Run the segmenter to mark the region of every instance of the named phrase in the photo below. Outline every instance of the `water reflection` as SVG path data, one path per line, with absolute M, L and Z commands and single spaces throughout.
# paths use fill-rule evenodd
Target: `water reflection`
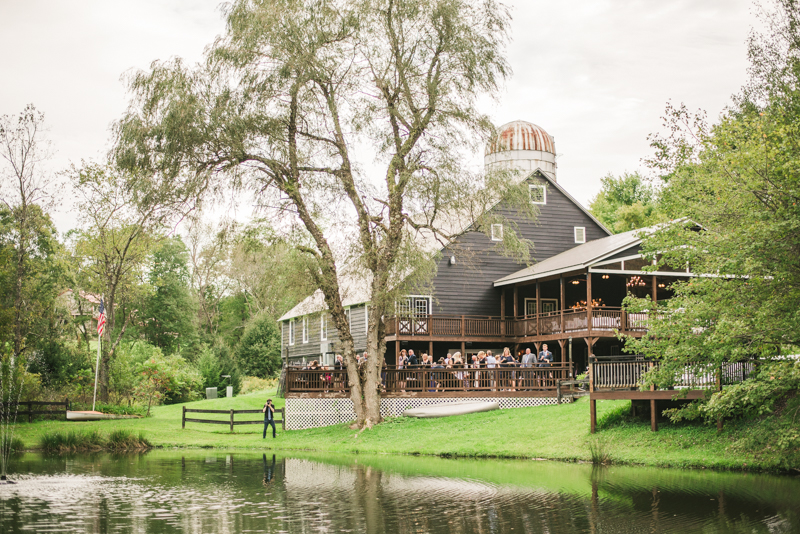
M 271 454 L 159 451 L 144 455 L 52 457 L 26 454 L 15 463 L 19 485 L 0 487 L 0 522 L 3 533 L 22 532 L 399 532 L 466 533 L 531 532 L 800 532 L 800 480 L 794 478 L 707 472 L 614 467 L 597 469 L 584 465 L 523 461 L 479 461 L 402 457 L 363 457 L 294 455 L 288 458 Z

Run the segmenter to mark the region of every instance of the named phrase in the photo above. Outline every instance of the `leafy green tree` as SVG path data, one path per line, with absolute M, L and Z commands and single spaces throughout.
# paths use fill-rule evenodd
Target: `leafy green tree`
M 147 275 L 152 291 L 145 299 L 141 320 L 143 324 L 143 332 L 148 342 L 159 347 L 167 354 L 191 348 L 197 342 L 196 319 L 197 315 L 195 302 L 190 291 L 190 277 L 188 265 L 188 251 L 182 240 L 176 236 L 162 241 L 153 253 Z
M 656 156 L 651 163 L 665 176 L 661 203 L 670 218 L 687 217 L 687 222 L 669 225 L 645 240 L 646 251 L 661 263 L 683 270 L 688 264 L 693 272 L 703 275 L 672 286 L 676 296 L 658 310 L 662 320 L 651 320 L 649 336 L 628 342 L 629 349 L 663 360 L 661 371 L 650 378 L 654 383 L 669 385 L 675 373 L 686 365 L 715 370 L 725 361 L 767 358 L 798 351 L 800 344 L 800 181 L 800 90 L 800 28 L 796 1 L 780 0 L 768 15 L 765 34 L 755 33 L 750 45 L 753 78 L 716 125 L 707 125 L 702 114 L 692 114 L 684 107 L 668 107 L 668 136 L 653 137 Z M 740 393 L 753 385 L 776 390 L 795 389 L 797 374 L 767 364 L 748 385 L 736 389 Z M 727 393 L 708 404 L 709 414 L 730 415 L 730 404 L 721 400 L 735 396 Z M 653 304 L 630 299 L 632 307 L 650 308 Z M 744 402 L 739 413 L 749 410 Z M 749 398 L 759 398 L 752 391 Z
M 235 357 L 240 369 L 244 375 L 265 378 L 275 376 L 281 368 L 281 343 L 280 332 L 276 320 L 268 315 L 264 314 L 253 319 L 244 331 L 243 335 L 235 350 Z
M 0 275 L 3 279 L 0 288 L 0 340 L 11 340 L 14 357 L 33 346 L 30 336 L 52 307 L 56 293 L 57 265 L 54 261 L 58 246 L 54 227 L 45 209 L 53 201 L 49 191 L 53 185 L 49 176 L 42 171 L 39 165 L 49 157 L 48 144 L 44 137 L 44 115 L 30 105 L 18 117 L 0 116 L 0 215 Z
M 293 229 L 292 244 L 309 258 L 307 275 L 322 292 L 346 358 L 357 426 L 367 427 L 380 422 L 380 367 L 385 349 L 384 316 L 390 316 L 403 281 L 411 272 L 421 276 L 431 269 L 431 257 L 414 238 L 417 233 L 449 240 L 467 224 L 453 231 L 455 217 L 474 219 L 487 210 L 472 208 L 494 204 L 500 194 L 522 200 L 520 212 L 534 217 L 527 188 L 500 177 L 474 177 L 462 167 L 464 150 L 476 150 L 492 132 L 490 121 L 476 109 L 481 96 L 494 93 L 509 71 L 504 52 L 509 18 L 506 8 L 497 1 L 439 0 L 279 0 L 267 3 L 237 0 L 226 9 L 227 32 L 209 48 L 205 64 L 191 70 L 179 60 L 154 64 L 151 71 L 135 75 L 130 82 L 135 98 L 128 113 L 117 125 L 116 161 L 122 165 L 154 180 L 154 188 L 169 182 L 175 189 L 199 192 L 241 183 L 257 193 L 256 203 L 285 228 Z M 353 341 L 342 302 L 343 266 L 348 264 L 347 274 L 369 287 L 370 301 L 367 342 L 371 362 L 363 374 L 357 372 Z M 529 249 L 509 225 L 503 243 L 525 258 Z M 380 171 L 367 174 L 361 169 L 378 164 Z
M 610 174 L 601 179 L 602 186 L 601 191 L 590 201 L 589 206 L 591 212 L 602 224 L 615 233 L 624 232 L 653 225 L 658 222 L 663 216 L 658 207 L 658 195 L 656 189 L 637 173 L 624 173 L 619 179 Z
M 82 228 L 73 234 L 72 252 L 78 286 L 104 299 L 107 321 L 104 333 L 98 383 L 99 398 L 106 403 L 109 398 L 109 371 L 115 352 L 144 296 L 143 280 L 147 260 L 158 242 L 163 238 L 164 223 L 173 216 L 170 206 L 157 200 L 141 201 L 129 177 L 113 167 L 86 163 L 81 169 L 73 169 L 71 178 L 79 196 L 78 211 Z

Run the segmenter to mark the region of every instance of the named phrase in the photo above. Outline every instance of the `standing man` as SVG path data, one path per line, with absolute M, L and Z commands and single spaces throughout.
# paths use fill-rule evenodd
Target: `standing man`
M 537 362 L 535 354 L 532 353 L 530 348 L 526 348 L 525 354 L 522 357 L 522 367 L 527 369 L 528 368 L 532 368 Z M 524 380 L 526 380 L 529 387 L 532 385 L 532 372 L 527 370 L 522 372 Z M 522 388 L 522 384 L 519 386 Z
M 264 414 L 264 428 L 263 432 L 262 439 L 265 439 L 268 425 L 272 425 L 273 434 L 273 438 L 276 438 L 276 428 L 274 420 L 274 413 L 275 409 L 272 403 L 272 399 L 268 399 L 263 408 L 262 411 Z

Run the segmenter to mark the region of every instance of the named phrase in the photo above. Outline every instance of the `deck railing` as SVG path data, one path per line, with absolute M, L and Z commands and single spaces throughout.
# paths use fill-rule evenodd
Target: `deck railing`
M 426 394 L 447 394 L 475 392 L 490 394 L 499 394 L 503 392 L 531 392 L 556 390 L 558 382 L 572 377 L 572 368 L 569 363 L 555 363 L 548 367 L 510 367 L 478 368 L 454 367 L 450 368 L 412 367 L 398 368 L 390 365 L 381 372 L 381 387 L 383 392 L 389 394 L 417 393 Z M 349 394 L 349 389 L 346 370 L 288 368 L 287 373 L 287 393 L 306 393 Z
M 428 315 L 418 315 L 390 317 L 386 321 L 386 332 L 387 336 L 418 337 L 448 337 L 461 338 L 542 336 L 580 332 L 589 330 L 589 313 L 586 307 L 561 311 L 548 312 L 527 316 L 501 318 L 495 317 Z M 591 330 L 598 331 L 642 332 L 647 330 L 648 312 L 628 313 L 618 307 L 596 307 L 591 309 Z
M 634 356 L 618 356 L 614 357 L 594 357 L 590 363 L 592 386 L 594 390 L 609 389 L 637 389 L 642 385 L 644 374 L 660 367 L 661 363 L 657 361 L 649 360 Z M 710 364 L 691 362 L 684 364 L 682 368 L 674 374 L 670 386 L 678 388 L 708 389 L 744 381 L 753 372 L 755 365 L 753 361 L 743 362 L 726 362 L 719 366 Z

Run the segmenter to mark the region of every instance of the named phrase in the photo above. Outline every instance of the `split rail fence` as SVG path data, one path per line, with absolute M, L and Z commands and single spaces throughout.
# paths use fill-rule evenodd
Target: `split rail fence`
M 33 422 L 34 415 L 62 415 L 66 418 L 66 413 L 69 409 L 69 399 L 64 399 L 66 400 L 61 402 L 39 401 L 23 401 L 16 403 L 6 405 L 0 404 L 0 411 L 4 417 L 16 412 L 17 417 L 24 416 L 28 416 L 28 422 Z M 53 410 L 43 410 L 41 409 L 35 410 L 34 407 L 49 407 L 52 406 L 63 406 L 63 409 Z M 27 406 L 27 410 L 19 411 L 22 406 Z
M 234 431 L 234 426 L 239 425 L 264 424 L 263 413 L 261 409 L 245 410 L 213 410 L 187 409 L 184 405 L 182 416 L 182 429 L 184 429 L 187 422 L 210 424 L 218 424 L 229 425 L 231 433 Z M 230 416 L 228 420 L 205 419 L 187 418 L 186 413 L 219 414 L 225 414 Z M 274 411 L 274 415 L 280 414 L 282 418 L 273 420 L 276 424 L 280 423 L 282 430 L 285 430 L 285 408 L 281 408 Z M 260 414 L 262 417 L 258 420 L 235 420 L 235 416 L 241 414 Z

